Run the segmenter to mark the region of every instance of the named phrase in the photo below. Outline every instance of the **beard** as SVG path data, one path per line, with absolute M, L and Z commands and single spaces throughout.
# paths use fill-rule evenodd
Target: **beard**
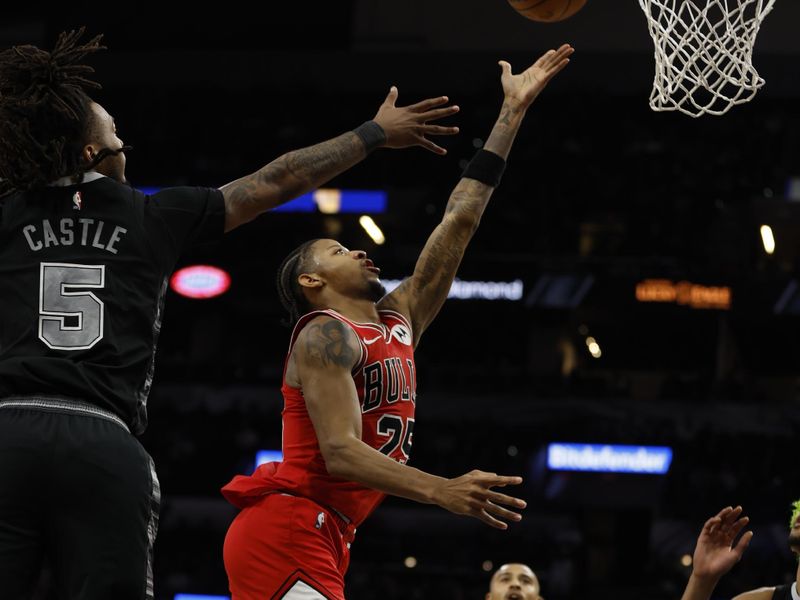
M 379 279 L 374 280 L 368 280 L 368 294 L 371 300 L 376 303 L 384 297 L 387 293 L 386 289 Z
M 791 531 L 788 538 L 788 543 L 793 552 L 800 554 L 800 531 Z

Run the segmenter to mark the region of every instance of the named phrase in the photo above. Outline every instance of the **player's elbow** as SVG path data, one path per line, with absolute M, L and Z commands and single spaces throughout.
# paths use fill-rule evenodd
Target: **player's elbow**
M 471 237 L 479 227 L 481 219 L 481 215 L 474 214 L 467 212 L 456 211 L 448 216 L 454 228 L 466 235 Z
M 254 219 L 258 214 L 252 214 L 243 208 L 240 203 L 236 203 L 233 201 L 229 201 L 226 197 L 225 208 L 225 232 L 230 231 Z
M 345 478 L 349 475 L 352 462 L 350 458 L 349 445 L 346 440 L 330 440 L 320 444 L 321 452 L 325 463 L 326 469 L 329 475 L 335 477 Z

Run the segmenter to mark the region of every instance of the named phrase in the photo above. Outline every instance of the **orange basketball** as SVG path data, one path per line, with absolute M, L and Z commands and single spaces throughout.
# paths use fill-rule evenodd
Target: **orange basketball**
M 525 17 L 532 20 L 542 22 L 556 22 L 570 17 L 580 10 L 586 3 L 587 0 L 508 0 L 509 4 L 519 13 Z

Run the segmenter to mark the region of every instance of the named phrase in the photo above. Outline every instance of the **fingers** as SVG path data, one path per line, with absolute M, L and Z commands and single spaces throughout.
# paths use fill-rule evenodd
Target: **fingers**
M 426 149 L 434 153 L 439 155 L 443 155 L 447 154 L 447 151 L 433 142 L 424 137 L 420 137 L 417 145 Z
M 396 86 L 391 86 L 388 94 L 384 101 L 383 105 L 386 106 L 394 107 L 399 94 L 398 90 Z
M 565 58 L 566 58 L 573 54 L 575 50 L 570 44 L 564 44 L 559 47 L 552 57 L 552 62 L 558 62 Z
M 475 479 L 475 482 L 482 486 L 487 488 L 496 487 L 503 487 L 507 485 L 518 485 L 522 483 L 522 478 L 518 476 L 501 476 L 491 473 L 476 472 L 474 475 Z
M 413 112 L 425 112 L 448 102 L 449 98 L 446 96 L 441 96 L 437 97 L 424 100 L 406 107 L 409 110 Z
M 723 508 L 718 514 L 711 518 L 707 520 L 702 529 L 702 533 L 711 534 L 718 530 L 721 525 L 723 520 L 734 508 L 730 507 Z
M 493 515 L 511 521 L 519 522 L 522 518 L 522 515 L 516 512 L 507 509 L 491 502 L 487 502 L 484 510 Z
M 729 506 L 723 509 L 715 516 L 721 520 L 723 518 L 733 510 L 733 507 Z
M 508 524 L 493 517 L 484 510 L 483 510 L 474 515 L 474 516 L 490 526 L 497 529 L 504 530 L 508 529 Z
M 454 105 L 448 107 L 440 108 L 426 111 L 419 114 L 418 117 L 422 122 L 437 120 L 457 113 L 460 109 L 458 105 Z
M 560 63 L 574 53 L 574 49 L 568 44 L 564 44 L 556 50 L 550 50 L 536 62 L 541 62 L 540 66 L 544 68 L 548 68 Z
M 735 525 L 743 510 L 741 506 L 737 506 L 729 511 L 727 511 L 725 515 L 721 517 L 720 531 L 723 533 L 728 534 L 734 525 Z
M 533 68 L 539 68 L 545 71 L 544 80 L 548 81 L 569 64 L 569 57 L 574 53 L 574 49 L 568 44 L 564 44 L 557 50 L 550 50 L 538 60 L 534 63 Z
M 749 518 L 745 516 L 735 522 L 730 528 L 727 533 L 728 537 L 733 541 L 739 534 L 742 530 L 749 522 Z
M 422 128 L 422 133 L 426 135 L 454 135 L 460 132 L 458 127 L 447 127 L 435 125 L 423 125 Z
M 511 65 L 507 61 L 501 60 L 497 62 L 501 67 L 502 72 L 502 76 L 512 75 Z
M 552 58 L 556 53 L 556 50 L 550 49 L 543 55 L 539 59 L 538 58 L 532 66 L 545 69 L 551 64 Z
M 710 535 L 716 531 L 721 523 L 721 519 L 718 515 L 707 520 L 702 529 L 701 534 L 705 534 Z
M 549 70 L 544 79 L 549 82 L 554 76 L 562 70 L 569 64 L 570 60 L 566 58 L 561 61 L 554 67 Z
M 492 502 L 492 503 L 521 508 L 525 508 L 527 504 L 524 500 L 496 492 L 489 492 L 486 497 L 488 501 Z
M 754 535 L 752 531 L 748 531 L 741 537 L 739 541 L 733 549 L 733 552 L 740 558 L 749 545 Z

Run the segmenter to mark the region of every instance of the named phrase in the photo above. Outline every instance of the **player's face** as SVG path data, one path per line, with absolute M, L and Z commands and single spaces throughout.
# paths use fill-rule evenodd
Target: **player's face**
M 521 564 L 508 564 L 501 567 L 492 578 L 489 592 L 486 596 L 486 600 L 540 600 L 538 578 L 528 566 Z
M 380 271 L 367 256 L 366 252 L 359 250 L 350 250 L 335 240 L 325 239 L 316 242 L 313 254 L 317 272 L 324 278 L 326 284 L 343 294 L 377 301 L 385 295 L 385 289 L 380 281 Z
M 123 146 L 123 142 L 118 136 L 115 122 L 112 116 L 99 104 L 91 102 L 92 120 L 89 135 L 84 150 L 89 152 L 90 156 L 84 156 L 86 160 L 90 161 L 92 152 L 95 156 L 100 150 L 107 148 L 118 151 Z M 126 158 L 123 152 L 106 158 L 94 169 L 100 173 L 121 182 L 125 182 L 125 172 Z

